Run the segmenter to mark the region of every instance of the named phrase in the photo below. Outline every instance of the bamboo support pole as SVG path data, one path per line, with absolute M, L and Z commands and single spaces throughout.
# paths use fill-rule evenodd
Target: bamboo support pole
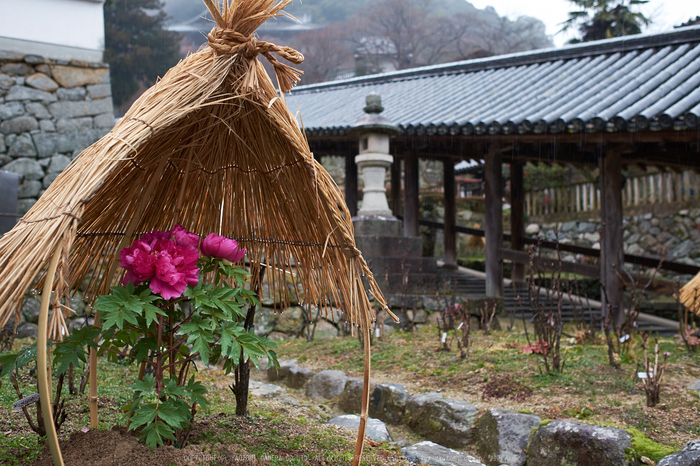
M 141 199 L 137 210 L 127 226 L 124 236 L 118 249 L 119 251 L 129 243 L 136 227 L 145 209 L 158 181 L 159 181 L 168 161 L 168 157 L 163 157 L 153 174 L 145 191 Z M 91 428 L 98 428 L 98 405 L 97 382 L 97 352 L 91 349 L 89 361 L 89 395 L 90 417 Z M 113 280 L 117 270 L 118 262 L 116 259 L 112 264 L 108 273 L 105 283 L 105 287 L 109 287 Z M 94 317 L 94 326 L 100 326 L 100 314 L 98 310 Z M 107 289 L 102 291 L 106 293 Z
M 355 453 L 352 466 L 359 466 L 362 455 L 368 414 L 370 380 L 370 369 L 371 361 L 370 340 L 371 336 L 370 327 L 371 325 L 363 311 L 360 315 L 363 334 L 364 352 L 364 362 L 363 389 L 361 411 L 359 427 Z
M 51 403 L 50 373 L 48 369 L 47 350 L 48 317 L 50 297 L 56 271 L 62 248 L 62 242 L 59 242 L 49 265 L 42 294 L 38 325 L 37 348 L 37 380 L 39 391 L 40 401 L 46 433 L 47 442 L 49 446 L 54 466 L 64 466 L 57 435 Z M 53 312 L 61 312 L 57 308 Z

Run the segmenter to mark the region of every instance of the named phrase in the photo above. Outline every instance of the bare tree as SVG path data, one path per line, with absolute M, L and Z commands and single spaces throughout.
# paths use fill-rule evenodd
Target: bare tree
M 322 29 L 305 32 L 295 36 L 293 46 L 305 56 L 304 63 L 299 67 L 304 71 L 303 84 L 310 84 L 334 79 L 345 70 L 353 70 L 352 54 L 345 40 L 346 32 L 344 27 L 337 24 L 333 24 Z
M 439 63 L 449 58 L 452 45 L 463 32 L 452 25 L 449 19 L 433 14 L 433 0 L 379 0 L 360 12 L 352 22 L 352 34 L 350 38 L 356 46 L 357 53 L 370 63 L 370 67 L 380 67 L 379 60 L 391 60 L 397 70 L 423 65 Z
M 514 21 L 504 16 L 498 16 L 494 11 L 492 15 L 485 17 L 474 14 L 463 14 L 455 16 L 453 21 L 465 32 L 455 46 L 456 55 L 461 59 L 476 58 L 517 52 L 553 46 L 551 39 L 545 33 L 545 26 L 540 20 L 526 16 L 521 16 Z

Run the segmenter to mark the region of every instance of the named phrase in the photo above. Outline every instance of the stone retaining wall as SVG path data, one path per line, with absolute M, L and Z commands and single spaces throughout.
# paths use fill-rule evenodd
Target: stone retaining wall
M 0 169 L 24 175 L 24 181 L 19 188 L 19 215 L 25 214 L 48 186 L 69 163 L 83 150 L 106 134 L 114 126 L 114 121 L 109 70 L 106 64 L 74 61 L 49 60 L 39 56 L 0 51 Z
M 665 260 L 700 266 L 700 208 L 664 214 L 650 213 L 624 218 L 623 222 L 624 228 L 624 252 L 628 254 L 647 256 L 665 257 Z M 589 220 L 539 224 L 533 223 L 526 226 L 526 235 L 533 237 L 539 236 L 548 241 L 558 241 L 564 244 L 572 244 L 600 249 L 601 230 L 600 219 L 589 219 Z M 586 261 L 584 256 L 567 253 L 562 253 L 562 260 L 574 262 Z

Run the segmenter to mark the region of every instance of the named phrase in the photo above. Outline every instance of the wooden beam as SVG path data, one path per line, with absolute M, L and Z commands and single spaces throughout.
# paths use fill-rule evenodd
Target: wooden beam
M 490 297 L 503 297 L 503 264 L 501 252 L 503 241 L 502 210 L 502 157 L 497 144 L 493 143 L 489 147 L 485 159 L 484 173 L 485 195 L 485 230 L 486 234 L 485 245 L 486 295 Z
M 345 162 L 345 198 L 348 209 L 353 217 L 357 215 L 358 205 L 358 173 L 357 166 L 355 162 L 355 152 L 351 149 L 347 151 Z
M 454 160 L 450 158 L 443 159 L 444 185 L 444 215 L 445 219 L 444 242 L 445 251 L 444 260 L 444 268 L 457 268 L 456 243 L 456 234 L 455 230 L 456 218 L 456 202 Z
M 419 236 L 419 172 L 418 155 L 417 151 L 407 151 L 404 156 L 404 189 L 403 236 L 408 237 L 412 237 Z
M 524 164 L 521 162 L 512 162 L 510 172 L 510 202 L 511 208 L 510 219 L 511 241 L 511 249 L 518 251 L 522 251 L 524 244 L 524 191 L 523 168 Z M 513 281 L 521 283 L 525 281 L 525 266 L 521 263 L 516 263 L 513 268 L 511 278 Z
M 391 188 L 390 193 L 391 197 L 390 202 L 390 207 L 394 215 L 398 216 L 402 215 L 402 209 L 401 186 L 402 179 L 401 166 L 401 159 L 395 155 L 394 160 L 391 166 Z
M 600 263 L 601 283 L 604 290 L 602 299 L 604 312 L 611 311 L 614 324 L 618 328 L 624 320 L 624 298 L 622 284 L 618 271 L 624 265 L 623 252 L 623 228 L 622 221 L 623 217 L 622 204 L 622 183 L 621 166 L 619 153 L 612 149 L 606 149 L 600 159 L 601 213 L 601 259 Z

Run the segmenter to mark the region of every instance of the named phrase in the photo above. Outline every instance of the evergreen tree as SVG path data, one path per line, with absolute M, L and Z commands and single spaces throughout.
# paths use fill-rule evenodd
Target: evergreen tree
M 632 11 L 639 5 L 646 4 L 649 0 L 570 0 L 578 9 L 569 13 L 569 19 L 563 23 L 562 32 L 576 27 L 582 37 L 570 40 L 569 43 L 585 42 L 641 33 L 641 28 L 652 22 L 640 12 Z
M 171 67 L 176 64 L 179 58 L 179 50 L 180 34 L 163 29 L 167 15 L 162 11 L 163 3 L 159 0 L 107 0 L 104 7 L 105 15 L 105 46 L 104 61 L 110 65 L 110 69 L 113 97 L 116 107 L 131 101 L 140 89 L 151 85 Z

